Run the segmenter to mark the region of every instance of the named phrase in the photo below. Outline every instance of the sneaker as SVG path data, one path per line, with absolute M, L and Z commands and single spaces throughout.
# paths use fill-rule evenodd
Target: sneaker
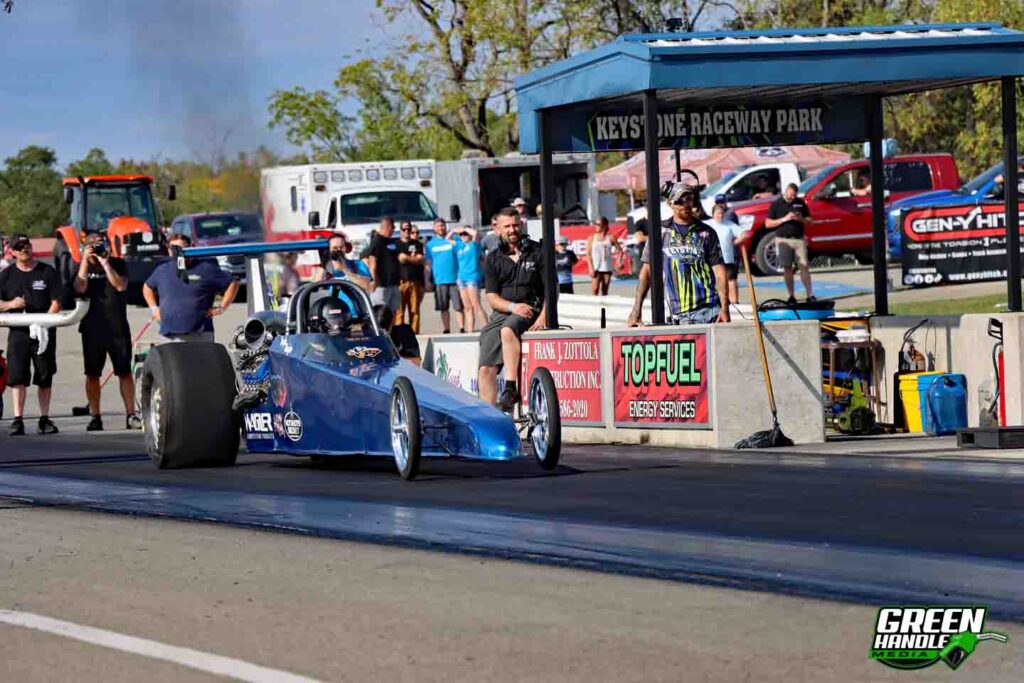
M 86 432 L 103 431 L 104 429 L 102 419 L 100 415 L 93 415 L 91 419 L 86 428 Z
M 59 432 L 57 426 L 50 420 L 48 416 L 40 416 L 38 424 L 38 434 L 55 434 Z
M 497 404 L 498 409 L 506 413 L 512 413 L 516 405 L 521 403 L 522 398 L 518 390 L 510 387 L 506 387 L 499 397 Z
M 796 298 L 794 297 L 796 296 L 789 296 L 787 300 L 787 304 L 791 305 L 795 305 L 798 303 Z
M 137 413 L 132 413 L 126 416 L 126 430 L 142 430 L 142 421 Z
M 17 417 L 13 419 L 13 420 L 10 426 L 9 433 L 10 436 L 17 436 L 24 435 L 25 431 L 23 418 Z
M 816 297 L 812 295 L 813 296 L 808 296 L 805 301 L 808 303 L 818 302 Z

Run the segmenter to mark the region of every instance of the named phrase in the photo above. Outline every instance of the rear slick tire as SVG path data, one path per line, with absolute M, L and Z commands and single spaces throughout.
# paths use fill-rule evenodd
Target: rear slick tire
M 419 410 L 413 386 L 408 377 L 399 377 L 395 382 L 391 392 L 389 418 L 392 446 L 396 467 L 403 480 L 410 481 L 416 477 L 420 468 L 422 435 Z
M 147 451 L 158 469 L 168 469 L 234 465 L 240 441 L 240 414 L 231 407 L 236 391 L 234 371 L 227 350 L 221 345 L 205 342 L 175 342 L 154 347 L 147 356 L 141 379 L 141 402 L 143 429 Z

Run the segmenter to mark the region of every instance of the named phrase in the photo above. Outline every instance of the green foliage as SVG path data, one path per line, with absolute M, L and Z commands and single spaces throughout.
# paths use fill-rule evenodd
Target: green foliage
M 61 177 L 56 168 L 56 154 L 52 149 L 33 145 L 24 148 L 13 156 L 6 159 L 0 174 L 0 233 L 9 234 L 16 232 L 25 232 L 33 236 L 50 236 L 60 224 L 67 221 L 68 209 L 62 200 Z
M 108 159 L 104 151 L 98 148 L 91 148 L 83 159 L 70 163 L 66 170 L 66 176 L 73 177 L 81 176 L 85 177 L 101 175 L 108 175 L 114 173 L 114 166 Z
M 271 95 L 268 108 L 271 115 L 270 128 L 284 128 L 287 141 L 301 148 L 308 148 L 314 160 L 324 162 L 345 160 L 349 155 L 347 144 L 347 131 L 353 121 L 341 113 L 337 97 L 323 90 L 308 91 L 300 86 L 289 90 L 277 90 Z

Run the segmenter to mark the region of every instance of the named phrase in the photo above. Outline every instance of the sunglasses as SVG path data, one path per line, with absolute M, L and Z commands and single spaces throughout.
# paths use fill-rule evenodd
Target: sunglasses
M 695 206 L 698 202 L 697 197 L 691 194 L 687 194 L 680 197 L 672 203 L 675 205 L 678 206 Z
M 23 252 L 31 250 L 31 243 L 27 242 L 20 242 L 12 244 L 10 248 L 12 252 Z

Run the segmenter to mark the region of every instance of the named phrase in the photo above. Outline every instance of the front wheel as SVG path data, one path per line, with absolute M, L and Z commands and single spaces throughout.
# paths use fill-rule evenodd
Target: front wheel
M 529 435 L 537 462 L 544 470 L 551 470 L 557 467 L 560 456 L 561 444 L 561 422 L 556 387 L 552 376 L 548 368 L 540 367 L 533 372 L 530 382 L 528 397 L 528 409 L 532 424 Z
M 775 231 L 770 231 L 763 234 L 756 246 L 754 250 L 754 265 L 759 275 L 778 275 L 782 273 L 782 268 L 779 259 Z
M 395 382 L 391 392 L 390 413 L 390 425 L 393 454 L 399 474 L 405 480 L 412 480 L 417 476 L 420 464 L 422 436 L 418 405 L 412 383 L 407 377 L 399 377 Z

